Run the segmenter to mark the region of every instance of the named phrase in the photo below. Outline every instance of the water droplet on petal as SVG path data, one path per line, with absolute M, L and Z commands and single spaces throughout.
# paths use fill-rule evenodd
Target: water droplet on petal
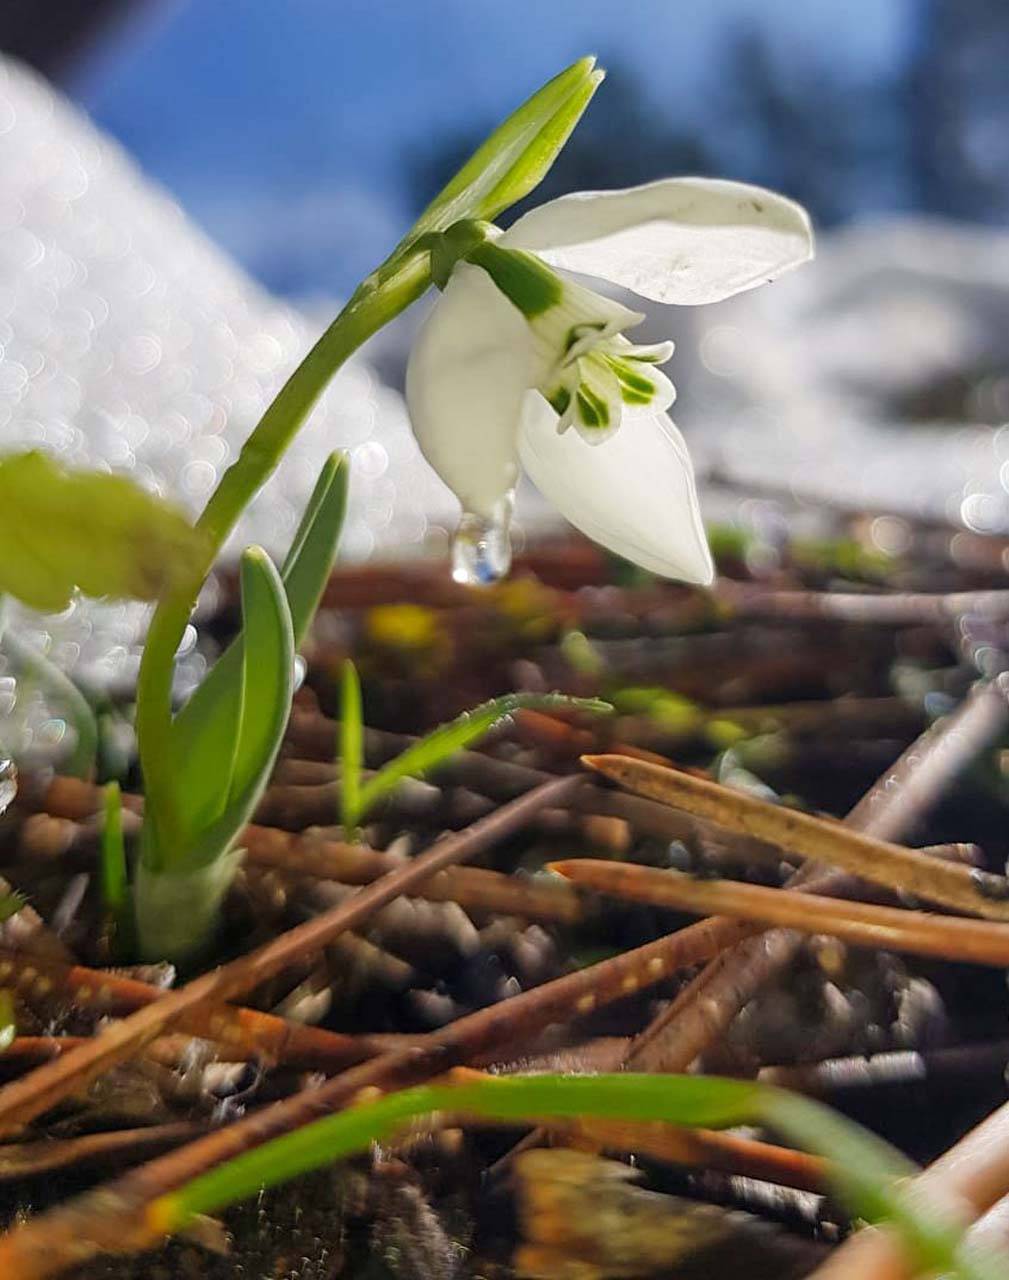
M 499 511 L 491 521 L 469 512 L 464 514 L 452 541 L 452 577 L 455 582 L 466 585 L 490 585 L 504 578 L 510 569 L 512 552 L 509 528 L 513 501 L 510 496 L 501 503 Z

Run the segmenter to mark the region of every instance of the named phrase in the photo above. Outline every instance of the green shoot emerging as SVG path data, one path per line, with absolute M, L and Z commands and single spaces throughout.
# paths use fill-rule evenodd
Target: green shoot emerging
M 119 784 L 113 780 L 104 787 L 103 822 L 100 853 L 100 887 L 106 916 L 118 931 L 127 921 L 128 896 L 127 869 L 122 820 L 122 804 Z
M 423 775 L 449 760 L 455 753 L 470 746 L 515 712 L 523 708 L 577 711 L 593 714 L 609 714 L 613 709 L 608 703 L 595 699 L 576 698 L 556 693 L 550 694 L 512 693 L 490 701 L 436 729 L 384 766 L 349 801 L 344 781 L 343 814 L 344 826 L 348 831 L 356 827 L 375 804 L 389 794 L 403 778 Z M 345 760 L 343 778 L 347 776 Z
M 364 736 L 360 680 L 354 663 L 348 659 L 343 663 L 341 693 L 341 715 L 339 739 L 341 770 L 341 811 L 345 838 L 351 839 L 362 811 L 360 802 L 361 778 L 364 756 Z
M 1006 1260 L 966 1244 L 958 1228 L 932 1205 L 926 1211 L 902 1186 L 916 1168 L 888 1144 L 817 1102 L 767 1086 L 716 1077 L 619 1074 L 592 1076 L 509 1076 L 466 1079 L 461 1083 L 436 1083 L 402 1091 L 319 1120 L 234 1159 L 152 1203 L 148 1223 L 159 1232 L 176 1232 L 199 1215 L 212 1213 L 270 1187 L 396 1136 L 413 1120 L 439 1112 L 474 1115 L 529 1124 L 570 1117 L 603 1118 L 719 1128 L 750 1124 L 766 1125 L 828 1161 L 837 1192 L 854 1216 L 889 1225 L 899 1234 L 915 1269 L 970 1280 L 993 1280 L 1006 1274 Z
M 291 657 L 311 617 L 330 567 L 343 513 L 346 463 L 334 459 L 320 480 L 279 578 L 260 551 L 249 552 L 243 560 L 243 633 L 178 715 L 172 715 L 172 679 L 175 655 L 204 578 L 249 501 L 273 472 L 334 373 L 372 335 L 422 295 L 431 284 L 431 246 L 435 237 L 459 220 L 491 217 L 527 194 L 547 172 L 601 80 L 592 59 L 582 59 L 542 88 L 499 128 L 433 202 L 384 263 L 366 279 L 281 390 L 212 495 L 196 526 L 201 551 L 163 591 L 151 623 L 138 680 L 137 731 L 146 798 L 135 903 L 141 949 L 148 955 L 172 958 L 192 953 L 205 941 L 238 858 L 233 845 L 261 793 L 277 753 L 292 694 Z M 366 808 L 363 797 L 355 801 L 352 789 L 348 822 Z

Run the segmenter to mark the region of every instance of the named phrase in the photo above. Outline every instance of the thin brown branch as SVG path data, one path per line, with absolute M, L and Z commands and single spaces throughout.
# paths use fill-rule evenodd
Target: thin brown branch
M 956 1045 L 932 1050 L 893 1050 L 865 1056 L 858 1055 L 787 1066 L 769 1066 L 761 1069 L 758 1076 L 761 1081 L 798 1092 L 824 1097 L 867 1091 L 881 1086 L 926 1085 L 950 1087 L 952 1082 L 961 1083 L 983 1079 L 1002 1080 L 1009 1055 L 1009 1039 Z
M 403 866 L 405 859 L 358 844 L 327 838 L 320 834 L 304 835 L 252 823 L 243 830 L 240 842 L 248 862 L 294 875 L 358 886 L 368 884 Z M 548 922 L 573 923 L 585 917 L 585 905 L 570 887 L 559 884 L 533 884 L 486 868 L 452 867 L 430 878 L 416 895 L 430 901 L 453 901 L 469 910 L 499 913 Z M 100 790 L 76 778 L 54 778 L 43 799 L 49 814 L 77 824 L 100 803 Z M 72 831 L 57 829 L 54 853 L 84 855 L 93 861 L 98 851 L 93 834 L 79 827 Z
M 189 1121 L 179 1121 L 139 1128 L 96 1133 L 63 1140 L 46 1139 L 38 1141 L 0 1145 L 0 1182 L 15 1180 L 100 1161 L 136 1162 L 160 1149 L 176 1146 L 193 1139 L 205 1131 L 205 1126 Z
M 978 921 L 857 902 L 846 902 L 821 896 L 725 880 L 697 879 L 674 871 L 592 860 L 573 859 L 552 864 L 551 869 L 580 886 L 623 899 L 705 915 L 729 916 L 758 924 L 833 936 L 858 946 L 898 951 L 999 968 L 1009 967 L 1009 925 Z
M 661 1123 L 584 1120 L 565 1125 L 550 1123 L 543 1128 L 562 1135 L 573 1145 L 593 1144 L 601 1150 L 615 1151 L 674 1164 L 707 1169 L 813 1192 L 824 1192 L 827 1183 L 826 1162 L 801 1152 L 723 1132 L 700 1129 L 686 1129 Z

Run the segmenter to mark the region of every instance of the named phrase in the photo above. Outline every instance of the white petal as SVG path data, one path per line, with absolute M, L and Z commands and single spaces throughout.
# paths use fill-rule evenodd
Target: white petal
M 714 570 L 701 519 L 691 462 L 682 436 L 665 414 L 627 416 L 617 432 L 597 445 L 589 444 L 573 430 L 558 435 L 555 415 L 537 393 L 527 396 L 519 445 L 523 466 L 542 493 L 581 531 L 610 550 L 659 575 L 707 585 L 713 580 Z
M 534 251 L 553 266 L 606 279 L 654 301 L 690 305 L 717 301 L 766 282 L 813 256 L 813 236 L 806 210 L 791 200 L 759 187 L 722 180 L 683 178 L 665 180 L 625 190 L 577 193 L 548 202 L 524 215 L 501 237 L 501 245 Z
M 500 499 L 515 485 L 517 474 L 517 437 L 524 393 L 531 384 L 533 353 L 531 333 L 523 316 L 501 293 L 482 269 L 463 263 L 455 267 L 451 279 L 423 325 L 411 352 L 406 379 L 406 396 L 413 429 L 424 456 L 459 499 L 465 510 L 490 520 Z

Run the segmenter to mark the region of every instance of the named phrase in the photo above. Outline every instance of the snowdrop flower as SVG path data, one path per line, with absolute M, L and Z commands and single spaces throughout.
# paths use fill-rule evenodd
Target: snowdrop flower
M 507 527 L 520 466 L 567 519 L 597 543 L 660 575 L 707 585 L 714 576 L 686 445 L 667 413 L 676 392 L 659 367 L 672 355 L 672 342 L 640 347 L 624 336 L 645 317 L 577 282 L 568 272 L 601 278 L 655 302 L 693 305 L 718 301 L 761 284 L 812 257 L 812 232 L 804 209 L 771 191 L 733 182 L 684 177 L 619 191 L 578 193 L 553 200 L 524 215 L 504 234 L 486 223 L 461 222 L 440 237 L 432 249 L 432 275 L 443 291 L 420 332 L 409 359 L 406 390 L 414 433 L 427 460 L 459 498 L 464 513 L 454 548 L 453 574 L 462 581 L 492 581 L 507 571 L 510 555 Z

